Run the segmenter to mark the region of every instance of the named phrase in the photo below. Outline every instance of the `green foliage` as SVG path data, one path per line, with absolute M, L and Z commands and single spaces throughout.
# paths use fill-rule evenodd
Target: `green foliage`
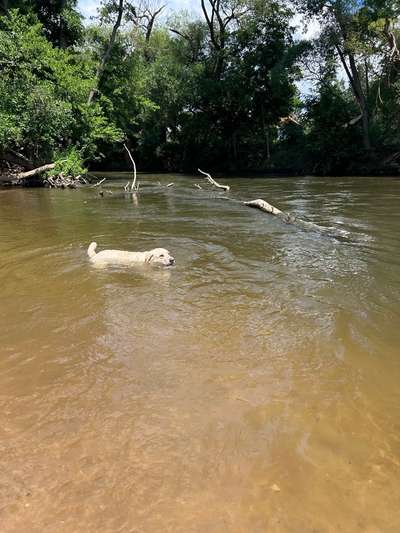
M 48 40 L 54 45 L 62 48 L 66 48 L 77 43 L 81 40 L 83 33 L 82 17 L 77 10 L 77 0 L 10 0 L 7 2 L 9 10 L 18 8 L 21 14 L 32 15 L 42 24 L 43 32 Z
M 328 82 L 321 86 L 318 94 L 308 100 L 306 105 L 308 121 L 307 149 L 312 170 L 321 174 L 340 173 L 341 169 L 348 168 L 357 156 L 361 145 L 360 131 L 357 126 L 351 124 L 352 119 L 358 116 L 360 112 L 357 108 L 350 94 L 345 92 L 340 84 L 333 82 Z
M 153 19 L 150 27 L 152 8 L 126 0 L 121 14 L 119 0 L 103 0 L 98 24 L 83 28 L 76 0 L 12 0 L 0 20 L 0 154 L 17 153 L 38 164 L 57 160 L 56 171 L 81 174 L 85 164 L 124 166 L 120 141 L 129 143 L 141 168 L 193 171 L 198 166 L 226 169 L 260 169 L 336 173 L 352 167 L 357 162 L 400 151 L 400 53 L 396 51 L 400 37 L 396 22 L 400 13 L 398 0 L 367 0 L 362 3 L 351 0 L 294 0 L 229 0 L 213 4 L 221 9 L 212 26 L 205 16 L 196 19 L 186 15 L 175 15 L 168 20 Z M 323 30 L 313 42 L 296 40 L 293 26 L 293 5 L 306 21 L 316 16 Z M 313 93 L 304 97 L 298 87 L 307 69 L 313 72 Z M 119 15 L 123 24 L 115 29 Z
M 85 56 L 70 49 L 64 50 L 53 47 L 42 33 L 42 25 L 38 22 L 32 23 L 32 16 L 23 16 L 17 11 L 10 11 L 9 16 L 0 18 L 0 62 L 2 74 L 0 80 L 0 149 L 3 153 L 10 149 L 24 153 L 27 158 L 39 163 L 53 160 L 55 153 L 59 151 L 75 145 L 87 159 L 95 156 L 98 142 L 114 142 L 122 139 L 122 134 L 115 125 L 106 118 L 100 103 L 87 108 L 86 99 L 93 82 L 94 63 Z
M 55 167 L 47 172 L 47 176 L 57 176 L 61 174 L 65 176 L 71 176 L 75 177 L 77 176 L 86 174 L 87 170 L 83 165 L 83 160 L 78 150 L 73 146 L 69 151 L 64 153 L 60 153 L 55 161 Z

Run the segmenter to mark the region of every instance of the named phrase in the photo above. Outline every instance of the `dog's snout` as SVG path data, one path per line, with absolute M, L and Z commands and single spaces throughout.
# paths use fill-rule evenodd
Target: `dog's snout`
M 175 262 L 175 259 L 171 257 L 169 262 L 172 266 Z

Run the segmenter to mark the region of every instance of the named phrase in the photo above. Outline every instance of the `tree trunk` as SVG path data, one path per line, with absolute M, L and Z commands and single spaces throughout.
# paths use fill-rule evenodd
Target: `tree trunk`
M 238 161 L 238 132 L 235 130 L 232 135 L 232 143 L 233 159 L 237 165 Z
M 88 99 L 87 103 L 90 105 L 96 93 L 107 63 L 109 58 L 111 54 L 112 48 L 115 42 L 116 36 L 119 28 L 121 24 L 124 7 L 124 0 L 119 0 L 118 13 L 116 21 L 113 27 L 109 42 L 106 49 L 104 54 L 98 66 L 96 74 L 95 82 L 95 86 L 91 90 Z
M 354 96 L 360 108 L 362 116 L 363 141 L 364 147 L 367 151 L 371 150 L 371 144 L 369 130 L 369 111 L 365 95 L 362 86 L 360 77 L 354 56 L 351 52 L 347 53 L 349 59 L 350 69 L 347 63 L 345 54 L 338 44 L 336 48 L 342 64 L 348 77 Z
M 353 53 L 349 53 L 349 61 L 355 88 L 355 95 L 360 107 L 362 113 L 362 117 L 363 139 L 364 148 L 369 151 L 371 148 L 370 136 L 369 131 L 369 112 L 364 92 L 362 88 L 361 81 Z
M 8 15 L 9 5 L 9 1 L 7 0 L 0 0 L 0 11 L 7 15 Z
M 66 44 L 65 31 L 65 26 L 63 16 L 63 11 L 65 7 L 66 0 L 61 0 L 60 18 L 59 37 L 59 44 L 60 48 L 64 49 L 68 46 Z

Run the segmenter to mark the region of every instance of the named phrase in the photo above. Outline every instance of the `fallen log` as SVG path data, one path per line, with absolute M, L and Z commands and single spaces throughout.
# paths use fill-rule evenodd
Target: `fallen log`
M 251 208 L 255 208 L 272 215 L 276 216 L 284 222 L 289 224 L 293 224 L 304 229 L 321 233 L 338 238 L 342 238 L 344 239 L 348 238 L 348 233 L 343 230 L 337 229 L 337 228 L 320 226 L 316 224 L 299 218 L 291 214 L 284 212 L 265 201 L 261 199 L 257 199 L 255 200 L 241 202 L 245 205 Z
M 210 174 L 205 172 L 198 168 L 198 170 L 201 174 L 205 175 L 207 180 L 214 186 L 223 190 L 228 191 L 230 190 L 230 186 L 220 184 L 213 179 Z
M 244 204 L 250 207 L 256 208 L 268 213 L 275 215 L 280 217 L 280 218 L 288 216 L 280 210 L 270 204 L 264 200 L 260 199 L 256 199 L 258 200 L 246 201 L 245 200 Z
M 55 168 L 55 163 L 50 163 L 52 164 L 47 164 L 25 172 L 21 172 L 14 177 L 19 180 L 28 179 L 34 177 L 43 173 L 47 171 Z
M 311 222 L 305 221 L 291 214 L 282 211 L 264 200 L 260 199 L 255 200 L 242 202 L 248 207 L 255 208 L 272 215 L 276 216 L 286 223 L 298 225 L 306 229 L 312 229 L 323 232 L 329 229 L 324 227 L 319 226 Z

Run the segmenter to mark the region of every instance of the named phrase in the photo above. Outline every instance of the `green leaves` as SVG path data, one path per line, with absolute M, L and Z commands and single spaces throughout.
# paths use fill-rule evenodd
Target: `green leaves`
M 119 141 L 122 137 L 122 132 L 108 119 L 99 103 L 88 109 L 86 103 L 89 91 L 92 86 L 95 69 L 95 62 L 83 52 L 78 52 L 71 49 L 66 50 L 54 47 L 43 34 L 41 24 L 36 21 L 33 25 L 31 17 L 12 10 L 7 17 L 0 18 L 0 66 L 2 74 L 0 78 L 0 115 L 2 119 L 0 127 L 0 151 L 5 152 L 8 148 L 23 151 L 28 158 L 37 163 L 52 161 L 57 152 L 76 146 L 83 157 L 92 158 L 96 153 L 98 143 Z

